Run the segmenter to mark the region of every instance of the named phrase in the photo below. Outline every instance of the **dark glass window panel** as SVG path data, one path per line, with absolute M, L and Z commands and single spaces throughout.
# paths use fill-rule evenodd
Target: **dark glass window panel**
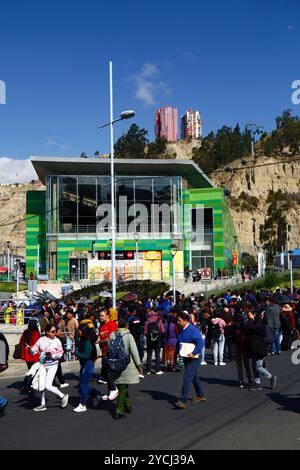
M 59 219 L 60 231 L 65 232 L 73 232 L 77 230 L 77 179 L 70 177 L 63 177 L 59 179 Z
M 96 229 L 96 210 L 97 206 L 96 183 L 96 178 L 92 177 L 78 177 L 78 219 L 79 231 L 88 232 L 94 232 Z

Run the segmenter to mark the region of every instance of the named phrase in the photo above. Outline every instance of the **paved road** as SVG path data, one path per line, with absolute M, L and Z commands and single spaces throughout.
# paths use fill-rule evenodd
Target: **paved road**
M 263 392 L 242 390 L 237 387 L 235 365 L 231 364 L 221 367 L 207 366 L 200 369 L 207 398 L 207 402 L 195 405 L 191 403 L 186 411 L 174 409 L 173 403 L 181 387 L 182 373 L 166 373 L 162 376 L 148 375 L 139 385 L 130 387 L 134 405 L 134 413 L 119 421 L 113 421 L 109 411 L 109 404 L 103 402 L 100 408 L 96 410 L 89 409 L 86 414 L 74 415 L 71 405 L 78 405 L 77 379 L 74 375 L 67 376 L 70 381 L 71 404 L 66 410 L 59 409 L 55 398 L 50 397 L 47 413 L 36 414 L 31 411 L 32 404 L 19 395 L 17 389 L 20 380 L 0 379 L 0 392 L 11 400 L 5 415 L 0 418 L 0 449 L 87 449 L 124 450 L 151 449 L 164 450 L 179 449 L 184 450 L 207 449 L 300 449 L 300 383 L 299 378 L 300 366 L 292 365 L 290 353 L 268 358 L 270 369 L 278 374 L 278 387 L 273 391 L 269 389 L 269 384 L 265 382 Z M 104 391 L 106 386 L 96 386 Z

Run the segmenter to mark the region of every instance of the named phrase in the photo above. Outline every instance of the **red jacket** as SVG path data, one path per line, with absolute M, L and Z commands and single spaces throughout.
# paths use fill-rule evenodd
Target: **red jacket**
M 99 334 L 99 338 L 101 341 L 104 340 L 109 340 L 110 335 L 118 329 L 116 323 L 111 320 L 106 323 L 100 327 Z M 106 358 L 107 354 L 108 343 L 103 343 L 99 345 L 101 346 L 102 356 Z
M 25 339 L 25 331 L 22 335 L 20 342 L 22 349 L 22 354 L 21 359 L 26 362 L 30 362 L 35 363 L 39 361 L 40 356 L 39 354 L 33 355 L 29 354 L 29 349 L 26 348 Z M 34 331 L 31 335 L 29 340 L 28 343 L 30 347 L 34 346 L 39 339 L 40 338 L 40 334 L 38 331 Z

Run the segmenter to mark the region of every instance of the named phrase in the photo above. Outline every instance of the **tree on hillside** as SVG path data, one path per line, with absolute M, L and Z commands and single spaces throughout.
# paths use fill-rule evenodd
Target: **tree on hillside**
M 145 158 L 145 151 L 146 147 L 149 142 L 148 137 L 148 131 L 143 128 L 139 128 L 138 124 L 132 124 L 128 132 L 120 137 L 114 146 L 116 158 Z
M 147 151 L 147 158 L 163 158 L 165 154 L 167 147 L 167 139 L 164 137 L 158 137 L 160 138 L 156 138 L 155 142 L 153 142 L 149 143 Z
M 276 253 L 281 252 L 282 248 L 286 243 L 286 228 L 287 222 L 286 213 L 289 208 L 289 203 L 281 189 L 275 193 L 270 191 L 266 202 L 269 204 L 267 211 L 267 218 L 264 225 L 260 225 L 260 242 L 262 243 L 268 254 L 268 262 L 272 262 L 273 257 Z

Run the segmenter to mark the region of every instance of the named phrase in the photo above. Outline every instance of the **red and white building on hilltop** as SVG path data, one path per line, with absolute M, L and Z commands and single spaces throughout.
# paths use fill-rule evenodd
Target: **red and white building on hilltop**
M 200 139 L 202 136 L 202 122 L 201 113 L 198 111 L 194 111 L 190 108 L 181 118 L 181 139 L 189 139 L 187 138 Z
M 155 118 L 155 132 L 156 138 L 164 137 L 170 142 L 174 142 L 178 140 L 178 110 L 169 106 L 164 106 L 166 107 L 160 108 L 156 111 Z

